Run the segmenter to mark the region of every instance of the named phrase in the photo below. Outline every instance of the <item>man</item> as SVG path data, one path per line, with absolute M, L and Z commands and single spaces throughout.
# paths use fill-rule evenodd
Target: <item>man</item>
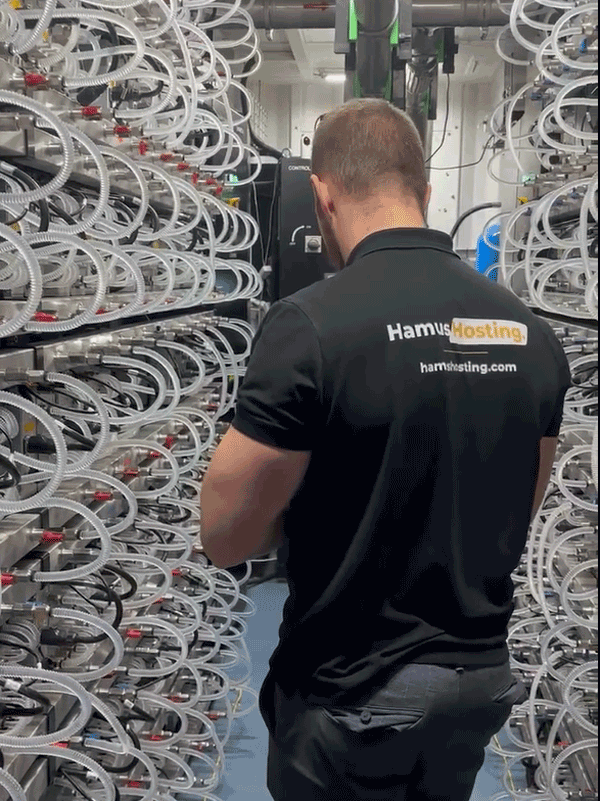
M 570 384 L 569 366 L 553 331 L 511 294 L 458 260 L 448 235 L 424 226 L 429 193 L 420 136 L 408 117 L 383 100 L 354 100 L 326 116 L 316 131 L 311 178 L 322 235 L 339 273 L 273 305 L 257 336 L 232 426 L 215 455 L 203 484 L 201 541 L 216 566 L 228 567 L 281 546 L 290 588 L 281 635 L 261 697 L 261 709 L 271 735 L 267 786 L 276 801 L 469 801 L 490 738 L 503 727 L 515 703 L 525 700 L 525 686 L 511 675 L 506 630 L 514 608 L 511 574 L 520 562 L 530 521 L 542 500 L 551 473 L 565 392 Z

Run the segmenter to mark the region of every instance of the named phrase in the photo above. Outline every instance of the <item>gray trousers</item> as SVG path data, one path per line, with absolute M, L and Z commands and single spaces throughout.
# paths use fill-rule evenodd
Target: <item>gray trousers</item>
M 386 685 L 351 707 L 309 707 L 300 697 L 286 698 L 277 686 L 275 692 L 274 732 L 270 739 L 268 767 L 268 788 L 275 801 L 469 801 L 490 740 L 506 723 L 515 704 L 524 702 L 528 695 L 525 685 L 513 676 L 508 663 L 498 667 L 457 668 L 423 664 L 405 664 Z

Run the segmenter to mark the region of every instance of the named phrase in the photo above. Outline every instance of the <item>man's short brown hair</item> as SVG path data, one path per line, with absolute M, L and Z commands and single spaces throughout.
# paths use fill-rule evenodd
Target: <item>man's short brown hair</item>
M 322 178 L 329 177 L 341 191 L 357 200 L 365 200 L 383 190 L 397 189 L 399 194 L 409 195 L 417 201 L 422 211 L 425 207 L 428 183 L 426 174 L 424 151 L 418 131 L 409 116 L 386 101 L 374 98 L 351 101 L 323 116 L 315 132 L 312 155 L 312 173 Z

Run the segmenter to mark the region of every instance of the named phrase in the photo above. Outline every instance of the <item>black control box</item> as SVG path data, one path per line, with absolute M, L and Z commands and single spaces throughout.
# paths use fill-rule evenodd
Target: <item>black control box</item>
M 311 169 L 309 160 L 300 158 L 283 158 L 281 164 L 280 197 L 273 265 L 272 263 L 274 299 L 284 298 L 307 286 L 328 276 L 333 272 L 334 268 L 327 259 L 315 212 L 313 191 L 310 182 Z

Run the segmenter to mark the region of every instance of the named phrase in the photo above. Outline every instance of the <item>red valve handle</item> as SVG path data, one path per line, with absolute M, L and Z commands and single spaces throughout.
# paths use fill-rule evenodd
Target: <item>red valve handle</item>
M 36 322 L 48 323 L 55 322 L 59 319 L 56 315 L 42 311 L 38 311 L 33 315 L 32 320 Z
M 24 81 L 26 86 L 30 87 L 34 87 L 46 85 L 48 82 L 48 78 L 42 74 L 34 73 L 26 73 L 24 77 Z
M 41 538 L 41 542 L 45 544 L 53 544 L 61 542 L 64 540 L 64 534 L 60 532 L 53 531 L 44 531 Z

